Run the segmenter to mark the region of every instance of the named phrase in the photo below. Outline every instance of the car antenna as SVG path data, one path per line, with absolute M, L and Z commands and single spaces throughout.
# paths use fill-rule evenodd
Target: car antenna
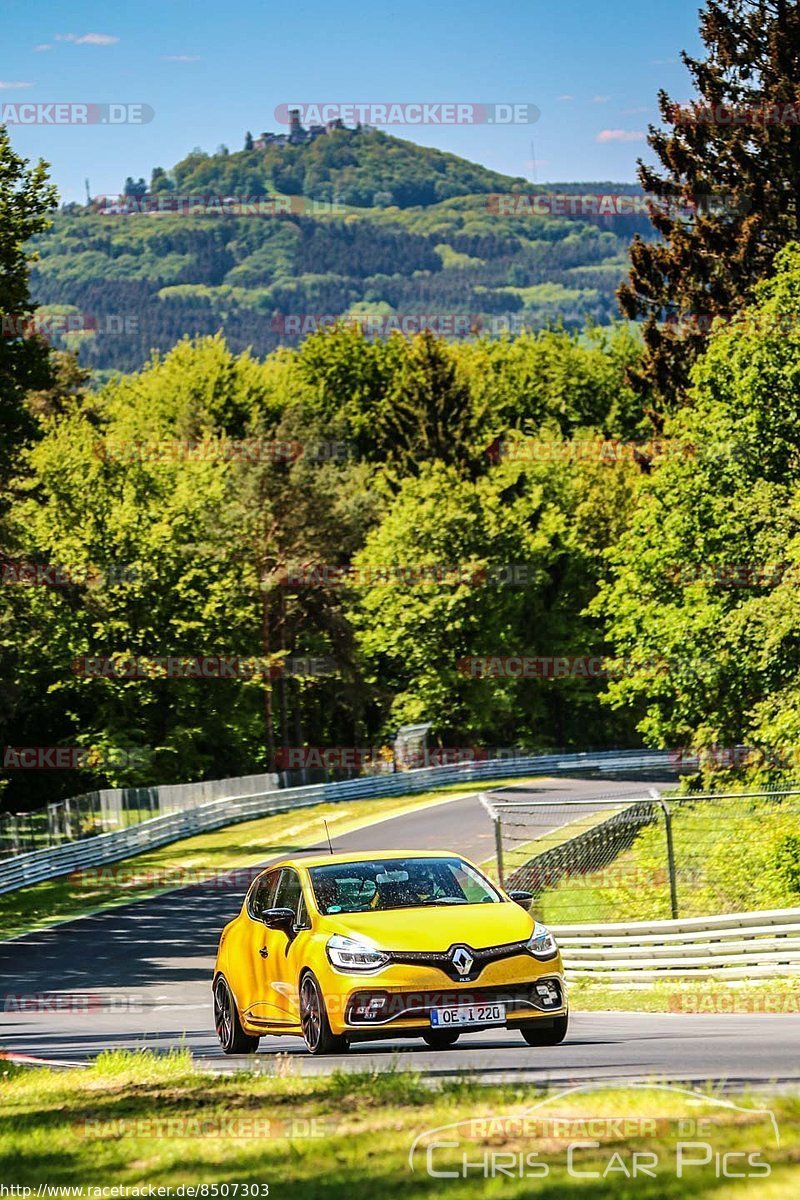
M 334 853 L 330 837 L 327 821 L 323 818 L 323 823 L 324 825 L 330 852 L 332 856 Z

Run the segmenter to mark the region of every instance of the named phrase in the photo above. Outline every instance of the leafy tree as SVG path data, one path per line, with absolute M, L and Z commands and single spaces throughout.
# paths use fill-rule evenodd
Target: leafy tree
M 150 749 L 153 757 L 147 770 L 109 774 L 108 783 L 175 781 L 263 769 L 274 760 L 276 742 L 307 736 L 314 741 L 351 739 L 364 688 L 353 663 L 352 636 L 341 614 L 341 592 L 287 587 L 281 581 L 288 565 L 333 563 L 357 549 L 379 497 L 369 498 L 369 468 L 365 464 L 297 458 L 279 452 L 303 442 L 303 429 L 280 411 L 292 392 L 281 365 L 231 355 L 218 338 L 183 344 L 135 378 L 117 380 L 93 398 L 41 409 L 44 437 L 30 453 L 31 494 L 17 503 L 12 517 L 22 559 L 54 564 L 70 575 L 63 587 L 4 588 L 9 622 L 0 622 L 0 639 L 9 656 L 8 684 L 0 711 L 0 737 L 8 744 L 80 744 Z M 289 653 L 331 657 L 342 666 L 340 676 L 274 681 L 258 670 L 252 679 L 169 679 L 154 671 L 151 679 L 85 678 L 71 666 L 83 656 L 131 658 L 255 656 L 276 665 Z M 97 777 L 78 780 L 44 772 L 36 782 L 39 800 L 97 785 Z M 11 772 L 14 803 L 23 789 Z M 28 781 L 23 785 L 28 803 L 37 796 Z
M 57 194 L 47 177 L 47 164 L 41 161 L 34 167 L 14 152 L 5 127 L 0 125 L 0 335 L 0 496 L 4 505 L 9 478 L 19 470 L 19 449 L 35 433 L 35 423 L 24 399 L 27 389 L 47 387 L 51 381 L 48 348 L 43 339 L 35 334 L 35 325 L 32 320 L 35 309 L 29 290 L 29 265 L 35 255 L 25 247 L 31 237 L 48 227 L 48 214 L 56 204 Z
M 131 177 L 127 177 L 124 185 L 123 194 L 128 197 L 141 198 L 147 194 L 147 186 L 146 181 L 142 178 L 135 180 Z
M 483 677 L 464 665 L 464 658 L 514 656 L 587 658 L 600 652 L 603 640 L 598 625 L 581 615 L 594 590 L 595 573 L 610 536 L 618 535 L 631 504 L 629 471 L 562 463 L 503 462 L 475 483 L 463 478 L 455 468 L 436 461 L 424 463 L 417 476 L 407 479 L 379 526 L 370 533 L 355 563 L 361 574 L 353 603 L 352 618 L 371 681 L 381 694 L 384 734 L 399 723 L 433 722 L 436 735 L 451 744 L 546 747 L 591 744 L 592 740 L 631 736 L 626 719 L 608 721 L 598 713 L 599 681 L 580 676 L 566 679 Z
M 634 427 L 621 373 L 636 344 L 626 330 L 578 339 L 559 332 L 507 341 L 453 345 L 432 337 L 373 339 L 354 328 L 336 328 L 258 362 L 250 353 L 233 354 L 221 336 L 180 341 L 166 357 L 154 356 L 145 370 L 87 392 L 85 373 L 71 359 L 54 355 L 56 382 L 28 395 L 44 436 L 28 453 L 29 478 L 8 519 L 22 559 L 67 567 L 79 576 L 63 587 L 3 588 L 0 635 L 7 685 L 0 706 L 0 739 L 11 745 L 73 743 L 153 750 L 149 769 L 78 778 L 42 772 L 34 784 L 11 774 L 9 802 L 30 804 L 102 784 L 167 781 L 249 772 L 274 762 L 279 744 L 367 744 L 398 721 L 433 713 L 440 738 L 542 746 L 631 741 L 630 719 L 599 709 L 597 680 L 472 679 L 457 668 L 459 655 L 504 653 L 586 657 L 604 648 L 598 620 L 581 615 L 603 569 L 603 553 L 626 525 L 639 478 L 635 468 L 561 452 L 544 461 L 506 460 L 485 453 L 490 438 L 524 432 L 556 443 L 574 437 L 623 436 Z M 197 656 L 252 654 L 277 662 L 289 654 L 325 656 L 336 662 L 336 675 L 315 679 L 204 680 L 83 678 L 70 665 L 81 656 Z M 314 571 L 353 564 L 465 564 L 487 574 L 486 581 L 415 587 L 326 587 Z M 225 447 L 251 438 L 259 445 L 345 444 L 346 459 L 225 454 Z M 504 588 L 509 567 L 529 572 Z
M 800 129 L 797 118 L 797 81 L 800 70 L 800 6 L 790 0 L 710 0 L 700 15 L 700 32 L 708 53 L 701 59 L 682 54 L 698 96 L 693 105 L 680 107 L 663 90 L 659 95 L 661 115 L 671 132 L 651 127 L 648 141 L 662 168 L 658 170 L 639 162 L 639 178 L 644 190 L 658 198 L 651 217 L 661 239 L 650 243 L 637 236 L 631 248 L 631 272 L 618 294 L 624 315 L 644 319 L 645 360 L 634 376 L 641 394 L 650 396 L 655 422 L 681 398 L 692 362 L 702 350 L 713 316 L 731 316 L 749 300 L 755 282 L 772 274 L 775 252 L 800 233 Z
M 796 774 L 796 749 L 800 732 L 800 650 L 798 596 L 800 573 L 800 435 L 796 421 L 800 364 L 800 245 L 790 245 L 776 257 L 775 277 L 755 287 L 756 300 L 732 325 L 718 324 L 694 368 L 687 406 L 666 421 L 665 435 L 680 451 L 665 455 L 646 482 L 631 526 L 612 552 L 613 581 L 604 587 L 592 608 L 608 622 L 608 634 L 620 656 L 665 661 L 664 671 L 628 675 L 610 685 L 609 700 L 614 706 L 646 705 L 640 729 L 649 743 L 662 746 L 755 745 Z
M 254 146 L 252 133 L 249 131 L 247 131 L 245 136 L 244 149 L 247 153 L 253 150 Z
M 173 184 L 164 168 L 160 167 L 154 167 L 152 171 L 150 186 L 149 190 L 151 194 L 157 194 L 173 190 Z

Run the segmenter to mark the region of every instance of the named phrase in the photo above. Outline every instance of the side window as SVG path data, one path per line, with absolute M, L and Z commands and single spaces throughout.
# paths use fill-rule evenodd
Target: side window
M 309 929 L 311 926 L 304 894 L 301 892 L 300 898 L 298 906 L 296 924 L 298 929 Z
M 302 895 L 302 891 L 299 877 L 293 869 L 283 868 L 276 895 L 273 903 L 275 907 L 291 909 L 296 914 Z
M 273 871 L 264 876 L 258 881 L 251 892 L 248 907 L 249 915 L 256 920 L 260 920 L 265 910 L 274 906 L 274 896 L 278 884 L 279 872 Z

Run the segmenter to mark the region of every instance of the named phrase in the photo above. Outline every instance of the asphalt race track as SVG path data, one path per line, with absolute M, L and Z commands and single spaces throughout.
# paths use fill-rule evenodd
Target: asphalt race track
M 214 1036 L 210 995 L 211 972 L 219 931 L 240 906 L 244 888 L 232 892 L 202 884 L 0 944 L 0 975 L 4 1002 L 0 1030 L 0 1051 L 62 1062 L 85 1062 L 104 1049 L 188 1045 L 199 1060 L 217 1070 L 261 1063 L 269 1071 L 276 1054 L 288 1055 L 299 1073 L 328 1072 L 342 1066 L 375 1069 L 406 1065 L 438 1077 L 469 1070 L 490 1081 L 513 1079 L 570 1084 L 595 1080 L 638 1080 L 653 1078 L 687 1081 L 716 1080 L 732 1085 L 800 1080 L 800 1023 L 794 1015 L 572 1013 L 569 1037 L 560 1047 L 531 1048 L 517 1034 L 503 1030 L 464 1034 L 454 1049 L 433 1053 L 418 1039 L 356 1044 L 347 1056 L 311 1059 L 298 1038 L 263 1038 L 256 1058 L 224 1057 Z M 452 849 L 481 862 L 493 855 L 493 827 L 475 794 L 378 823 L 335 840 L 335 850 Z M 569 797 L 647 794 L 647 783 L 563 779 L 514 790 L 518 799 L 534 792 L 554 805 Z M 558 827 L 576 815 L 567 808 L 548 808 L 541 828 Z

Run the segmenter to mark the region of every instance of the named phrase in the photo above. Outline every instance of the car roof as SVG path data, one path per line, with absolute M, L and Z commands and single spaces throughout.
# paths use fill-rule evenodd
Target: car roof
M 358 852 L 317 853 L 282 859 L 271 866 L 269 870 L 286 866 L 299 867 L 297 866 L 312 867 L 394 859 L 417 858 L 439 859 L 448 858 L 465 858 L 460 853 L 450 850 L 378 850 Z

